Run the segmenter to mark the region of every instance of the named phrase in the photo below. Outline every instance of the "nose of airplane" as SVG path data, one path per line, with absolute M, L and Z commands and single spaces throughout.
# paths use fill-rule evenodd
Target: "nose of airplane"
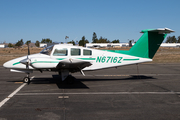
M 8 68 L 10 67 L 10 62 L 9 61 L 5 63 L 4 62 L 3 67 Z

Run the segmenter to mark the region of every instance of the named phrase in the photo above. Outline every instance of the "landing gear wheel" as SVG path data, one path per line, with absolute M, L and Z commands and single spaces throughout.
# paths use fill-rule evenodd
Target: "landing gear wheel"
M 69 75 L 66 79 L 66 82 L 69 84 L 73 84 L 75 79 L 73 76 Z
M 24 83 L 30 83 L 30 78 L 28 77 L 26 77 L 23 79 Z

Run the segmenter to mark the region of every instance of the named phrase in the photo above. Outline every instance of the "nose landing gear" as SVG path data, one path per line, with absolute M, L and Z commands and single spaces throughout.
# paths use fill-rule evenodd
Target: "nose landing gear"
M 23 83 L 30 83 L 29 73 L 28 75 L 27 73 L 27 77 L 24 77 L 23 81 L 25 82 Z
M 30 78 L 28 77 L 26 77 L 23 79 L 24 83 L 30 83 Z

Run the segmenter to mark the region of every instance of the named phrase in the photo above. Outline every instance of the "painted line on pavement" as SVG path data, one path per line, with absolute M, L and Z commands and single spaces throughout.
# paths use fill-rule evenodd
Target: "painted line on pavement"
M 13 92 L 6 98 L 0 102 L 0 109 L 9 99 L 10 101 L 10 97 L 11 98 L 24 87 L 27 83 L 23 83 L 22 85 Z M 36 76 L 34 76 L 29 79 L 31 80 Z
M 75 93 L 19 93 L 15 95 L 127 95 L 132 94 L 137 95 L 135 94 L 140 95 L 140 94 L 143 95 L 149 94 L 156 95 L 175 95 L 175 94 L 179 95 L 180 93 L 180 92 L 176 92 L 173 91 L 169 92 L 89 92 Z
M 141 76 L 139 75 L 152 76 L 168 76 L 175 75 L 179 76 L 180 74 L 118 74 L 120 75 L 116 74 L 114 75 L 86 75 L 87 77 L 90 76 L 88 77 L 95 76 L 100 76 L 98 77 L 105 76 L 123 76 L 121 77 L 126 76 L 131 76 L 136 75 Z M 72 75 L 75 76 L 83 76 L 81 75 Z

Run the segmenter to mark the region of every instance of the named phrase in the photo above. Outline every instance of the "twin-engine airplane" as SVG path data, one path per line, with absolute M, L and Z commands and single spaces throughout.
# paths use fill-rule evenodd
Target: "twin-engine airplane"
M 27 74 L 27 76 L 22 80 L 26 83 L 30 82 L 29 74 L 36 70 L 41 72 L 46 71 L 58 71 L 62 81 L 66 80 L 71 83 L 75 79 L 68 73 L 80 72 L 85 76 L 84 72 L 82 71 L 89 70 L 96 70 L 100 69 L 116 67 L 126 65 L 141 63 L 146 62 L 150 62 L 158 49 L 160 45 L 163 41 L 168 33 L 174 32 L 173 30 L 166 28 L 161 28 L 159 29 L 150 29 L 142 30 L 141 33 L 144 33 L 141 37 L 131 49 L 127 51 L 119 50 L 99 50 L 87 48 L 76 46 L 71 46 L 59 44 L 54 45 L 46 48 L 39 53 L 35 54 L 29 55 L 29 49 L 28 51 L 28 55 L 26 56 L 17 58 L 9 61 L 2 65 L 6 68 L 10 68 L 12 72 L 22 72 Z

